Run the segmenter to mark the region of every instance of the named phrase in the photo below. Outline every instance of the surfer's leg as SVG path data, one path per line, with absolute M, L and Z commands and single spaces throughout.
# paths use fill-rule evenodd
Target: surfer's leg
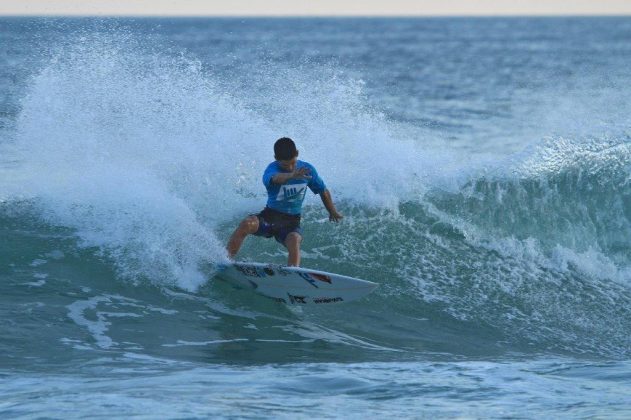
M 287 235 L 285 241 L 285 245 L 288 250 L 288 266 L 300 266 L 300 248 L 302 237 L 298 232 L 292 232 Z
M 247 235 L 256 233 L 259 228 L 259 221 L 258 216 L 254 215 L 248 217 L 243 220 L 235 230 L 230 238 L 226 248 L 228 253 L 229 258 L 233 258 L 238 252 L 241 246 Z

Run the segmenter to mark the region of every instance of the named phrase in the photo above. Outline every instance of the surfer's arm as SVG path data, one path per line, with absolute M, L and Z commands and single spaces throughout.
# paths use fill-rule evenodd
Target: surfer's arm
M 287 173 L 283 172 L 275 174 L 271 179 L 272 183 L 281 185 L 284 184 L 291 179 L 304 179 L 308 180 L 311 179 L 308 168 L 301 168 L 291 172 Z
M 328 189 L 325 189 L 320 195 L 322 201 L 325 207 L 329 213 L 329 221 L 339 222 L 343 217 L 337 210 L 334 204 L 330 193 Z

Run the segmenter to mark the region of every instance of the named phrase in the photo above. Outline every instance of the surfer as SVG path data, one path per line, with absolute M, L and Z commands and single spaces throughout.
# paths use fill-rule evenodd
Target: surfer
M 231 236 L 227 245 L 227 251 L 230 258 L 234 258 L 246 237 L 251 234 L 268 238 L 273 237 L 288 249 L 288 266 L 300 266 L 300 247 L 302 240 L 302 232 L 300 226 L 302 205 L 306 194 L 307 186 L 314 194 L 319 194 L 324 205 L 328 212 L 330 221 L 339 222 L 343 217 L 336 209 L 330 193 L 314 167 L 308 163 L 297 159 L 299 153 L 292 139 L 284 137 L 277 140 L 274 145 L 274 153 L 275 161 L 269 164 L 264 172 L 262 180 L 267 190 L 268 198 L 266 207 L 258 214 L 249 216 L 242 221 Z

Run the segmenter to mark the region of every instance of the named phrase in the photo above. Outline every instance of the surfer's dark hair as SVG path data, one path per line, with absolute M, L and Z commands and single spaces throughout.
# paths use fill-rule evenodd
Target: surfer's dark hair
M 297 156 L 298 153 L 294 141 L 290 138 L 286 137 L 282 137 L 275 142 L 274 146 L 275 160 L 288 160 L 292 159 Z

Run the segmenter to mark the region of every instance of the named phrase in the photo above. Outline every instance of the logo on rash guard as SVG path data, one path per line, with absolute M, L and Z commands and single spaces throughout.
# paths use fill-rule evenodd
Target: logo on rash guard
M 306 193 L 306 184 L 289 184 L 287 185 L 282 185 L 276 198 L 277 201 L 292 201 L 299 200 L 303 199 Z

